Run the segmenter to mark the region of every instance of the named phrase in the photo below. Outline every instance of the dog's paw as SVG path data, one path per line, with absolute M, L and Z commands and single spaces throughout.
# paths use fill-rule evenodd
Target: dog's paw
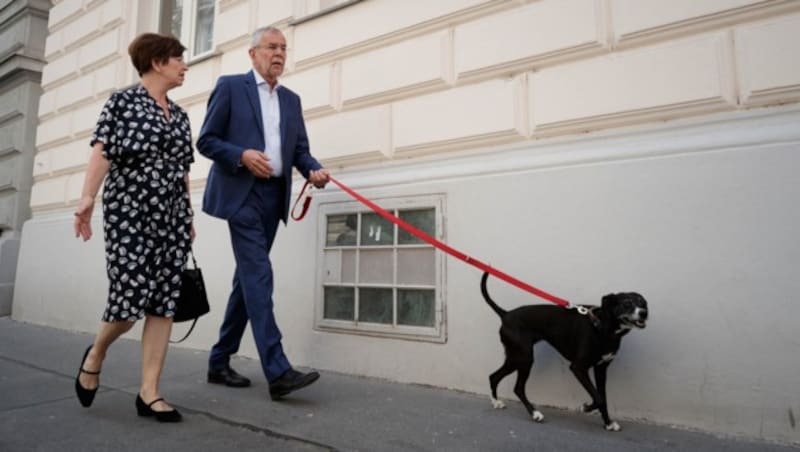
M 584 403 L 581 407 L 581 411 L 584 413 L 590 413 L 598 409 L 598 406 L 594 403 Z
M 538 410 L 534 410 L 532 414 L 532 420 L 538 423 L 540 423 L 544 421 L 544 415 L 540 412 Z
M 608 431 L 619 431 L 621 430 L 621 426 L 615 421 L 613 421 L 609 424 L 605 425 L 605 429 Z
M 502 400 L 493 398 L 490 397 L 493 409 L 504 409 L 506 406 L 504 402 Z

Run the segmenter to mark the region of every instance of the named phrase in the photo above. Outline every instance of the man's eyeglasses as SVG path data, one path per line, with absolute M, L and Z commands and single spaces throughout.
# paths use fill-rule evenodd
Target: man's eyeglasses
M 284 53 L 288 53 L 288 49 L 286 45 L 269 44 L 269 45 L 264 46 L 258 45 L 259 46 L 254 46 L 254 48 L 260 48 L 268 50 L 271 52 L 275 52 L 279 50 L 280 50 Z

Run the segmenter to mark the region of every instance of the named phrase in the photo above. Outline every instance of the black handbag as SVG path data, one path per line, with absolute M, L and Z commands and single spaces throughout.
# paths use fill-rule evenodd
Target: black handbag
M 181 322 L 193 320 L 192 326 L 183 338 L 177 341 L 169 341 L 173 343 L 178 343 L 184 341 L 191 333 L 194 328 L 199 317 L 208 313 L 210 309 L 205 286 L 201 269 L 198 266 L 193 252 L 190 251 L 191 258 L 194 268 L 189 268 L 188 263 L 181 273 L 181 284 L 180 297 L 176 304 L 176 310 L 172 320 L 175 322 Z

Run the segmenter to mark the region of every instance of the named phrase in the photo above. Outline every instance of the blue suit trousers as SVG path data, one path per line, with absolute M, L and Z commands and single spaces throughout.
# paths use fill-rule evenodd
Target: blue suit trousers
M 248 320 L 251 326 L 264 375 L 268 381 L 275 381 L 291 366 L 283 351 L 281 343 L 282 337 L 273 312 L 273 273 L 269 255 L 284 208 L 285 182 L 282 178 L 256 179 L 243 205 L 228 221 L 230 233 L 236 264 L 233 280 L 233 287 L 228 302 L 218 341 L 212 348 L 209 361 L 209 368 L 215 370 L 225 369 L 231 356 L 237 352 Z

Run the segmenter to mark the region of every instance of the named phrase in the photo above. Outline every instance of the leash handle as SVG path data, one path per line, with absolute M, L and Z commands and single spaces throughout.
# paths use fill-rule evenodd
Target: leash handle
M 291 216 L 295 221 L 299 221 L 303 219 L 307 213 L 310 206 L 312 196 L 310 189 L 307 194 L 306 192 L 310 185 L 310 183 L 307 179 L 299 195 L 295 202 L 291 212 Z M 305 193 L 305 199 L 302 208 L 302 210 L 299 215 L 296 214 L 296 210 L 299 203 Z
M 330 175 L 330 180 L 349 195 L 367 206 L 375 212 L 404 230 L 450 255 L 490 274 L 516 287 L 558 305 L 567 308 L 572 306 L 570 302 L 539 289 L 465 254 L 434 238 L 390 213 Z M 298 221 L 305 216 L 312 196 L 308 194 L 305 201 L 303 211 L 297 219 L 292 212 L 292 217 Z M 295 203 L 295 208 L 309 185 L 307 181 Z

